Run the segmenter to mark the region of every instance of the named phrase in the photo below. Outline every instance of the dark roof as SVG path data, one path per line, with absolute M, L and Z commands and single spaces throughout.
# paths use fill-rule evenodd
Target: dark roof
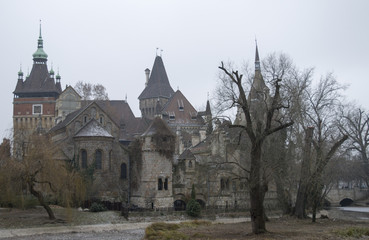
M 13 93 L 20 97 L 42 97 L 51 96 L 58 97 L 61 92 L 61 88 L 60 83 L 56 84 L 54 78 L 51 78 L 46 64 L 42 64 L 34 63 L 30 74 L 25 81 L 18 80 L 16 87 Z
M 195 159 L 195 157 L 193 153 L 192 154 L 191 150 L 187 149 L 178 157 L 179 160 L 190 159 Z
M 113 138 L 113 136 L 108 132 L 94 119 L 92 119 L 78 131 L 75 135 L 75 137 L 102 137 Z
M 198 125 L 198 124 L 202 125 L 203 123 L 203 119 L 198 115 L 196 110 L 182 93 L 179 89 L 174 94 L 165 105 L 162 110 L 162 114 L 169 118 L 169 124 L 177 124 Z M 174 114 L 174 119 L 169 117 L 172 115 L 173 116 Z
M 87 105 L 86 105 L 75 111 L 67 115 L 65 119 L 61 122 L 60 122 L 55 126 L 48 131 L 53 132 L 54 132 L 61 129 L 65 127 L 70 123 L 82 112 L 88 107 L 91 103 Z
M 173 136 L 173 134 L 172 132 L 167 125 L 161 118 L 157 117 L 152 121 L 152 122 L 148 128 L 142 135 L 143 136 L 151 136 L 157 133 L 159 133 L 162 135 L 169 135 Z
M 82 101 L 82 105 L 83 105 L 80 109 L 68 114 L 64 120 L 50 130 L 51 132 L 56 131 L 65 127 L 69 124 L 86 109 L 92 104 L 94 103 L 105 112 L 107 116 L 111 118 L 112 120 L 120 129 L 119 139 L 129 141 L 133 140 L 135 136 L 140 135 L 146 130 L 150 122 L 147 121 L 147 119 L 136 118 L 133 113 L 128 103 L 122 100 L 115 100 L 111 101 L 107 100 L 108 101 Z
M 169 98 L 173 95 L 174 91 L 170 85 L 164 65 L 161 57 L 160 56 L 156 56 L 154 63 L 148 83 L 146 87 L 142 92 L 138 98 L 139 99 L 156 98 L 161 97 L 165 98 Z

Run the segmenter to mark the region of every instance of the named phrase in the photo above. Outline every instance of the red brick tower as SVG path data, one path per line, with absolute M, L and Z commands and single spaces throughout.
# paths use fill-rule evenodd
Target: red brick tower
M 13 110 L 14 153 L 17 158 L 21 158 L 23 154 L 28 135 L 36 131 L 40 133 L 47 131 L 54 125 L 55 113 L 55 106 L 56 100 L 62 91 L 61 87 L 59 74 L 57 74 L 55 82 L 53 70 L 48 71 L 47 64 L 47 59 L 48 55 L 43 51 L 43 41 L 41 33 L 41 23 L 37 50 L 33 55 L 33 66 L 30 73 L 24 81 L 23 76 L 21 69 L 18 73 L 18 79 L 16 87 L 14 91 Z

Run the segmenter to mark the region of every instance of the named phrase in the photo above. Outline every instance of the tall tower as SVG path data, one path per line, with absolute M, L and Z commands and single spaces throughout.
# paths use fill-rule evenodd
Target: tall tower
M 36 52 L 33 55 L 33 66 L 29 76 L 28 75 L 24 81 L 23 76 L 23 72 L 20 70 L 18 74 L 18 80 L 14 91 L 13 108 L 14 153 L 17 158 L 21 158 L 22 156 L 27 136 L 36 131 L 40 133 L 48 130 L 54 125 L 55 111 L 55 102 L 61 92 L 60 76 L 57 76 L 57 81 L 55 82 L 53 70 L 48 71 L 47 64 L 47 58 L 48 56 L 43 49 L 43 41 L 41 31 L 41 23 Z
M 261 72 L 260 60 L 259 56 L 258 47 L 256 44 L 255 59 L 255 70 L 254 77 L 247 100 L 249 105 L 250 113 L 254 119 L 263 119 L 265 112 L 266 114 L 267 104 L 269 103 L 270 99 L 269 93 L 269 89 L 266 85 Z M 242 109 L 238 106 L 236 121 L 235 119 L 235 124 L 246 125 L 246 119 Z
M 150 76 L 148 76 L 150 72 L 147 68 L 145 72 L 148 79 L 145 84 L 145 88 L 142 92 L 138 98 L 139 100 L 139 106 L 141 111 L 142 117 L 152 119 L 162 110 L 156 108 L 160 107 L 165 106 L 169 99 L 174 93 L 173 89 L 170 85 L 163 62 L 161 56 L 156 56 L 152 70 Z

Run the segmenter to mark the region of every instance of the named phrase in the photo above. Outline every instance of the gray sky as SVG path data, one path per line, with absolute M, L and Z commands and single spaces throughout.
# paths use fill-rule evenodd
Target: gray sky
M 246 61 L 253 63 L 255 48 L 255 37 L 257 37 L 261 59 L 271 52 L 283 52 L 289 55 L 300 68 L 315 67 L 315 78 L 332 70 L 339 82 L 350 85 L 346 93 L 348 99 L 356 102 L 369 110 L 367 95 L 369 83 L 368 73 L 369 67 L 369 1 L 361 0 L 300 1 L 296 0 L 281 1 L 273 0 L 268 1 L 204 0 L 200 1 L 152 0 L 113 1 L 37 0 L 0 0 L 0 31 L 1 66 L 0 77 L 1 81 L 0 96 L 3 116 L 0 127 L 1 136 L 9 136 L 8 130 L 12 127 L 12 100 L 20 64 L 25 74 L 33 67 L 32 55 L 36 50 L 39 31 L 39 19 L 42 19 L 42 33 L 45 51 L 48 55 L 48 67 L 53 63 L 55 72 L 59 67 L 63 89 L 66 84 L 74 86 L 77 81 L 100 83 L 106 87 L 110 99 L 124 99 L 127 93 L 128 102 L 136 116 L 140 116 L 137 97 L 144 88 L 145 77 L 144 68 L 152 68 L 157 46 L 163 50 L 162 56 L 170 82 L 174 90 L 180 89 L 196 109 L 205 107 L 208 91 L 212 96 L 217 82 L 218 66 L 221 61 L 233 61 L 239 65 Z

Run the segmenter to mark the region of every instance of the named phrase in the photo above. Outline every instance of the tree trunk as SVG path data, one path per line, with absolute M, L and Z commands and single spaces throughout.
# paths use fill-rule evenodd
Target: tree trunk
M 50 207 L 48 205 L 44 200 L 42 193 L 39 192 L 34 189 L 34 184 L 32 180 L 31 180 L 27 182 L 28 186 L 31 193 L 33 195 L 37 198 L 41 206 L 45 207 L 44 208 L 47 212 L 50 220 L 52 220 L 56 219 L 54 214 Z
M 305 134 L 305 143 L 303 155 L 303 158 L 301 166 L 301 173 L 298 191 L 296 199 L 295 210 L 295 216 L 301 219 L 306 217 L 306 213 L 305 209 L 306 209 L 307 196 L 308 186 L 308 182 L 310 174 L 311 154 L 311 147 L 314 128 L 310 127 L 306 129 Z
M 266 232 L 265 219 L 265 211 L 263 203 L 264 201 L 265 188 L 262 183 L 261 176 L 261 153 L 262 143 L 258 142 L 258 143 L 253 144 L 250 156 L 251 157 L 250 176 L 250 205 L 251 203 L 250 211 L 252 226 L 252 230 L 254 234 L 258 234 Z

